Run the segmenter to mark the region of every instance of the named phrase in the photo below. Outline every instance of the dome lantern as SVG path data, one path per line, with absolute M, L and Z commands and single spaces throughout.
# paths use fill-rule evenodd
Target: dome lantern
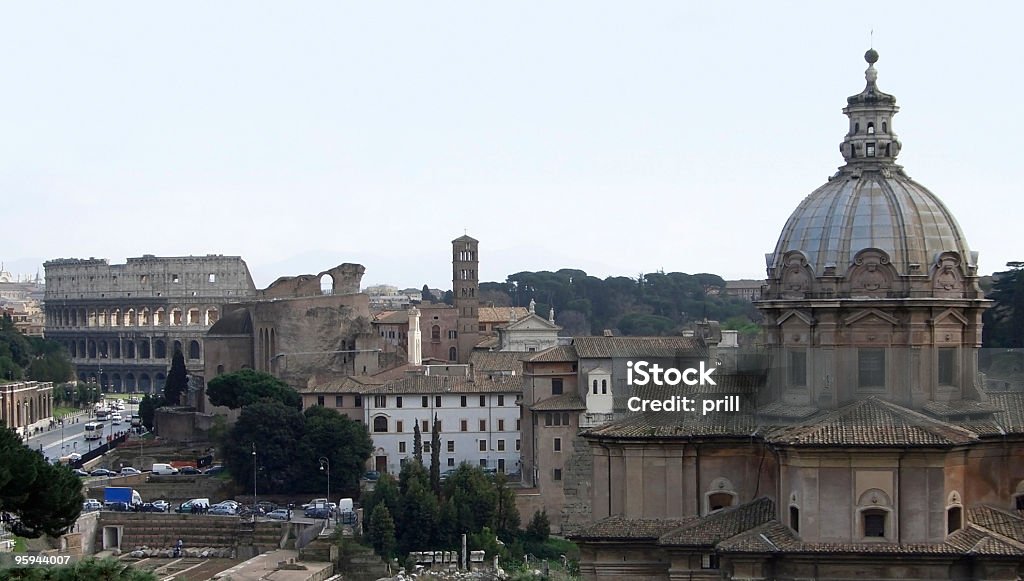
M 866 85 L 863 91 L 847 98 L 847 106 L 842 110 L 849 118 L 849 130 L 840 147 L 841 152 L 848 166 L 873 166 L 892 165 L 900 150 L 901 144 L 892 131 L 892 118 L 899 110 L 894 96 L 880 91 L 877 86 L 877 70 L 873 67 L 879 57 L 878 52 L 871 48 L 864 56 L 869 65 L 865 72 Z

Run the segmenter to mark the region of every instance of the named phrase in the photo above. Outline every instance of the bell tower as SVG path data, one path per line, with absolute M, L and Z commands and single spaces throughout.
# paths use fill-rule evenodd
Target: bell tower
M 452 241 L 453 263 L 453 283 L 454 305 L 457 310 L 457 352 L 455 357 L 449 357 L 460 363 L 468 363 L 472 352 L 479 340 L 479 324 L 478 309 L 479 305 L 478 252 L 478 241 L 465 235 Z

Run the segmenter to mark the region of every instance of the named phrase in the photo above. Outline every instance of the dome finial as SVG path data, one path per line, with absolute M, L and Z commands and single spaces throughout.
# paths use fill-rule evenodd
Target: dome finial
M 871 48 L 864 55 L 865 60 L 871 65 L 877 62 L 879 58 L 878 52 Z

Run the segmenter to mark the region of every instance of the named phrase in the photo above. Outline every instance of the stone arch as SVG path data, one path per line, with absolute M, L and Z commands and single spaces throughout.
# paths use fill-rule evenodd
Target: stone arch
M 182 326 L 182 312 L 181 308 L 175 307 L 170 311 L 169 326 Z
M 139 384 L 138 384 L 140 391 L 148 393 L 153 393 L 153 386 L 151 378 L 148 373 L 141 373 L 139 377 Z
M 193 339 L 189 343 L 189 349 L 188 358 L 191 360 L 197 360 L 201 358 L 201 349 L 200 344 L 198 340 Z
M 449 361 L 457 361 L 457 348 L 453 346 L 449 348 Z
M 172 356 L 177 353 L 181 351 L 184 356 L 183 345 L 180 340 L 175 340 L 173 343 L 173 347 L 171 352 Z
M 868 489 L 859 497 L 856 509 L 856 517 L 855 522 L 857 539 L 891 539 L 895 530 L 894 515 L 891 499 L 887 493 L 879 489 Z
M 132 327 L 136 326 L 137 324 L 136 312 L 134 308 L 128 308 L 125 313 L 125 326 Z
M 96 343 L 93 339 L 89 339 L 87 345 L 87 357 L 91 359 L 95 359 L 97 355 L 97 350 Z
M 150 345 L 149 341 L 144 339 L 138 342 L 138 359 L 151 359 L 150 349 Z
M 164 340 L 160 339 L 156 339 L 153 343 L 153 357 L 156 359 L 166 359 L 167 353 L 166 344 Z
M 219 320 L 219 310 L 215 307 L 210 307 L 206 309 L 205 316 L 204 324 L 207 326 L 213 325 L 215 323 Z
M 123 382 L 122 378 L 120 374 L 115 372 L 110 377 L 110 383 L 111 387 L 114 391 L 119 392 L 123 389 Z
M 734 485 L 727 479 L 723 477 L 719 477 L 712 480 L 708 490 L 704 493 L 704 514 L 708 514 L 734 506 L 738 500 L 738 495 L 735 491 Z
M 186 325 L 197 325 L 201 324 L 201 310 L 197 307 L 190 307 L 187 312 Z
M 158 372 L 154 378 L 154 388 L 157 390 L 163 390 L 166 382 L 166 375 L 162 372 Z
M 334 293 L 335 285 L 335 280 L 332 274 L 326 272 L 319 275 L 320 287 L 321 294 L 330 295 Z
M 153 324 L 155 326 L 161 326 L 166 325 L 166 312 L 164 307 L 159 307 L 154 311 Z
M 73 358 L 77 357 L 77 342 L 73 341 L 69 341 L 67 345 L 67 349 L 68 349 L 70 357 Z
M 107 327 L 109 322 L 109 312 L 107 309 L 103 309 L 98 312 L 97 318 L 98 326 L 103 327 Z
M 84 339 L 78 341 L 78 357 L 82 358 L 86 358 L 87 356 L 86 342 Z
M 383 415 L 378 415 L 373 418 L 372 423 L 372 431 L 375 433 L 384 433 L 388 432 L 388 420 L 387 416 Z
M 109 348 L 108 344 L 106 340 L 101 339 L 98 343 L 97 349 L 98 357 L 103 358 L 109 357 Z
M 951 491 L 947 498 L 946 507 L 946 534 L 949 535 L 964 527 L 963 515 L 963 506 L 961 497 L 958 491 Z
M 121 344 L 119 340 L 112 340 L 110 344 L 110 357 L 116 359 L 121 359 Z
M 151 326 L 152 323 L 150 310 L 147 308 L 143 308 L 139 311 L 139 315 L 138 324 L 141 326 Z
M 126 340 L 124 346 L 124 355 L 126 359 L 135 359 L 136 356 L 135 345 L 134 341 L 130 340 Z
M 114 309 L 111 315 L 111 327 L 118 327 L 123 326 L 123 323 L 120 309 Z
M 126 390 L 130 391 L 134 391 L 137 389 L 137 385 L 135 375 L 130 372 L 125 374 L 124 381 L 124 386 Z

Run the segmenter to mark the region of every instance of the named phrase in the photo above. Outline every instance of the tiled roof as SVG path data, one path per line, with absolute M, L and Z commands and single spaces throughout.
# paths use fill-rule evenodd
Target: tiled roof
M 324 378 L 315 376 L 309 380 L 305 389 L 300 390 L 300 393 L 307 394 L 330 394 L 363 393 L 372 388 L 381 384 L 381 380 L 375 378 L 370 376 L 348 376 Z
M 522 360 L 533 354 L 529 352 L 505 351 L 473 351 L 470 356 L 470 364 L 477 375 L 500 371 L 513 371 L 517 375 L 523 374 L 523 367 Z
M 776 553 L 797 547 L 800 543 L 790 528 L 777 521 L 773 520 L 725 540 L 719 543 L 716 548 L 723 552 L 754 553 Z
M 814 416 L 797 425 L 784 427 L 774 431 L 768 438 L 772 442 L 793 445 L 902 446 L 946 446 L 965 443 L 978 439 L 976 434 L 958 426 L 941 421 L 875 397 L 870 397 L 844 406 L 832 411 Z
M 526 360 L 532 363 L 537 362 L 571 362 L 579 360 L 575 347 L 571 345 L 560 345 L 552 347 L 536 353 Z
M 968 521 L 987 530 L 1024 544 L 1024 520 L 1016 515 L 986 506 L 969 509 L 967 513 Z
M 500 346 L 500 338 L 493 336 L 485 336 L 475 345 L 474 349 L 490 349 L 495 348 Z
M 474 381 L 465 377 L 413 375 L 396 381 L 392 381 L 367 390 L 365 394 L 433 394 L 456 393 L 468 394 L 481 393 L 516 393 L 521 392 L 521 376 L 485 378 L 478 378 Z
M 990 403 L 994 406 L 999 408 L 1000 412 L 995 415 L 995 421 L 1008 433 L 1024 433 L 1024 393 L 1020 392 L 1002 392 L 1000 393 L 990 393 L 989 396 Z
M 996 412 L 1000 411 L 998 407 L 985 402 L 981 402 L 964 400 L 947 402 L 930 401 L 922 406 L 923 411 L 933 416 L 946 420 L 952 417 L 975 416 L 988 416 Z
M 377 383 L 382 383 L 399 379 L 406 377 L 412 372 L 413 372 L 422 368 L 406 363 L 397 366 L 382 370 L 371 376 L 377 380 Z
M 664 358 L 685 357 L 694 358 L 707 356 L 707 350 L 701 341 L 692 337 L 616 337 L 594 336 L 592 337 L 575 337 L 572 343 L 575 348 L 579 358 Z
M 578 393 L 566 393 L 541 400 L 530 407 L 531 410 L 536 411 L 573 410 L 582 410 L 586 409 L 586 404 Z
M 407 324 L 409 319 L 407 311 L 381 311 L 375 315 L 373 322 L 379 324 Z
M 764 497 L 750 502 L 704 516 L 661 536 L 658 541 L 659 545 L 686 546 L 713 546 L 719 542 L 769 522 L 775 518 L 774 504 L 770 498 Z
M 770 418 L 788 420 L 799 420 L 807 418 L 819 412 L 819 409 L 812 406 L 801 406 L 788 404 L 776 401 L 758 408 L 756 412 L 759 416 L 766 419 Z
M 573 539 L 602 540 L 651 540 L 659 538 L 663 534 L 693 521 L 695 517 L 680 519 L 643 519 L 627 518 L 619 515 L 605 518 L 578 530 L 569 537 Z
M 529 314 L 529 310 L 525 307 L 488 307 L 478 307 L 478 318 L 480 323 L 503 324 L 509 323 L 513 318 L 512 314 L 514 309 L 517 319 L 525 318 Z

